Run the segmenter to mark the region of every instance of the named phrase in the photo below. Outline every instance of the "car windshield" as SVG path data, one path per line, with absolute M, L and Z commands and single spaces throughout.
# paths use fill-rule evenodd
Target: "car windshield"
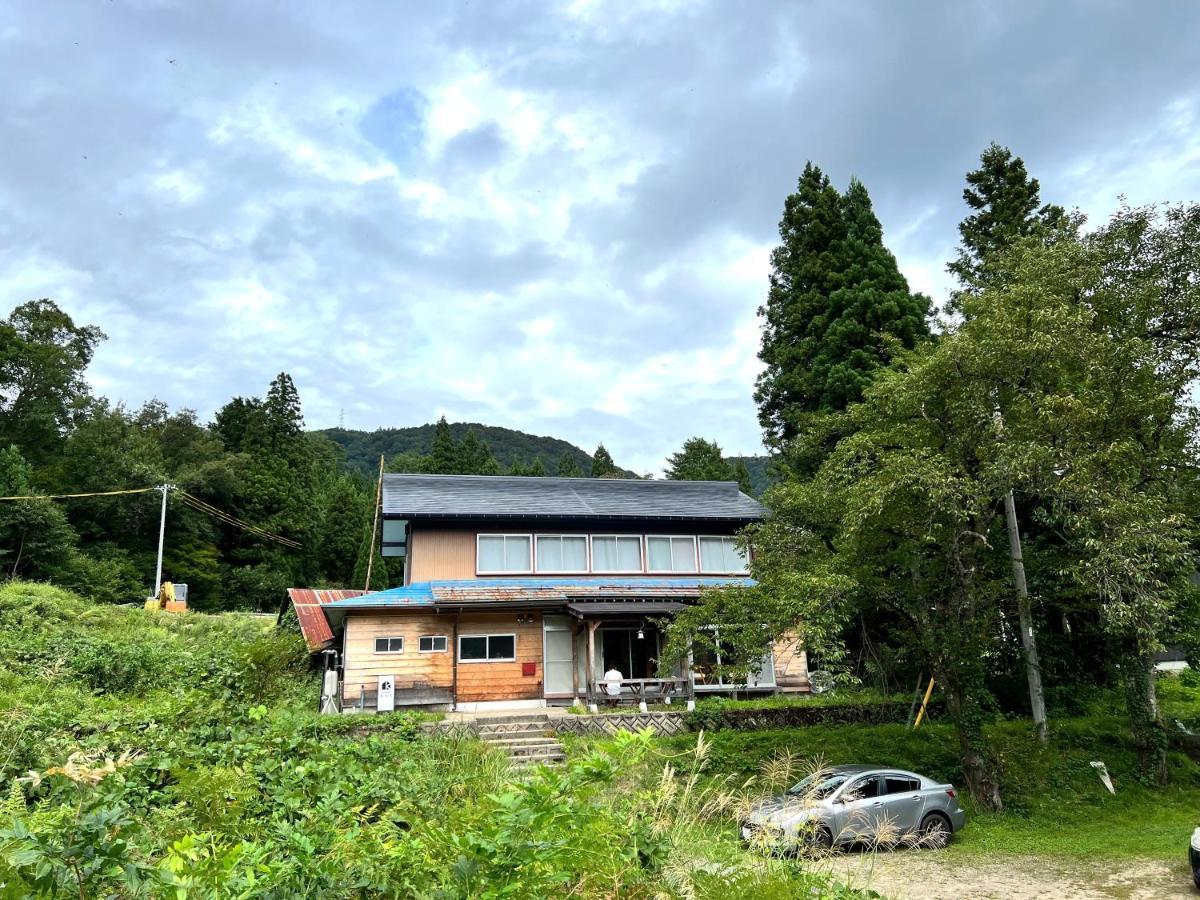
M 839 773 L 818 772 L 804 779 L 788 790 L 788 794 L 794 796 L 803 795 L 815 800 L 823 800 L 829 796 L 850 778 L 847 774 Z

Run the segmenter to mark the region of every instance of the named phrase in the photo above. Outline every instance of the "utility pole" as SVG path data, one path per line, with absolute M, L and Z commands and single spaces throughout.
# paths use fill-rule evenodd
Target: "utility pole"
M 1004 504 L 1011 563 L 1017 600 L 1020 632 L 1031 706 L 1031 713 L 1038 741 L 1044 744 L 1048 742 L 1048 729 L 1040 662 L 1033 626 L 1031 603 L 1028 590 L 1013 490 L 1009 488 L 1004 497 Z M 1002 414 L 998 408 L 993 412 L 993 420 L 999 432 L 1004 428 Z
M 1048 742 L 1048 732 L 1044 695 L 1039 657 L 1033 627 L 1031 604 L 1027 585 L 1013 491 L 1011 489 L 1005 495 L 1004 502 L 1012 568 L 1018 604 L 1019 625 L 1024 653 L 1032 716 L 1038 740 L 1042 743 Z
M 157 487 L 162 493 L 160 521 L 154 592 L 153 597 L 158 598 L 161 588 L 161 582 L 167 501 L 167 493 L 175 486 L 166 482 Z
M 381 502 L 382 480 L 384 473 L 384 455 L 380 454 L 380 460 L 373 523 L 372 527 L 364 592 L 369 592 L 371 588 L 371 578 L 373 563 L 376 551 L 376 540 Z

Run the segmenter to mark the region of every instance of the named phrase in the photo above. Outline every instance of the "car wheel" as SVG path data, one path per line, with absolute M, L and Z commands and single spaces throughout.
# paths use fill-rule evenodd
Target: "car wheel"
M 947 846 L 950 840 L 951 832 L 951 826 L 949 820 L 943 815 L 939 813 L 930 813 L 921 822 L 918 845 L 935 849 L 941 849 Z
M 812 833 L 809 839 L 809 849 L 814 852 L 822 855 L 831 853 L 833 848 L 833 837 L 831 831 L 826 827 L 822 825 L 817 827 Z

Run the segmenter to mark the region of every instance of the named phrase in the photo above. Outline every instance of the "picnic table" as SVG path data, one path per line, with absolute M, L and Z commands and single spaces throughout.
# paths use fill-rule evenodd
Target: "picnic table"
M 589 706 L 601 703 L 615 705 L 621 702 L 637 702 L 644 712 L 647 703 L 661 700 L 669 704 L 674 697 L 691 699 L 690 682 L 688 678 L 650 678 L 628 679 L 622 678 L 619 683 L 619 693 L 609 693 L 608 687 L 618 683 L 615 679 L 597 681 L 592 684 L 588 693 Z

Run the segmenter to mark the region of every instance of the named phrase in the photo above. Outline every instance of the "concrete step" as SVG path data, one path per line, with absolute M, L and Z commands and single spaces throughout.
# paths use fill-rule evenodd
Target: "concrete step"
M 473 718 L 476 726 L 481 727 L 496 724 L 539 723 L 547 723 L 550 717 L 543 711 L 526 713 L 509 713 L 493 715 L 478 714 Z
M 555 737 L 540 735 L 524 735 L 520 736 L 494 737 L 480 738 L 490 745 L 503 747 L 508 746 L 543 746 L 547 745 L 560 746 L 559 742 Z
M 522 767 L 540 764 L 553 764 L 565 761 L 566 757 L 565 753 L 561 749 L 557 751 L 547 751 L 537 754 L 528 754 L 524 755 L 510 756 L 509 760 L 511 765 L 515 767 Z
M 561 745 L 553 744 L 542 744 L 540 745 L 513 745 L 501 748 L 511 757 L 524 756 L 535 756 L 550 753 L 561 753 L 562 749 Z
M 525 734 L 553 734 L 550 722 L 507 722 L 509 724 L 497 725 L 492 722 L 479 722 L 475 727 L 481 738 L 504 737 L 506 733 L 519 738 Z

